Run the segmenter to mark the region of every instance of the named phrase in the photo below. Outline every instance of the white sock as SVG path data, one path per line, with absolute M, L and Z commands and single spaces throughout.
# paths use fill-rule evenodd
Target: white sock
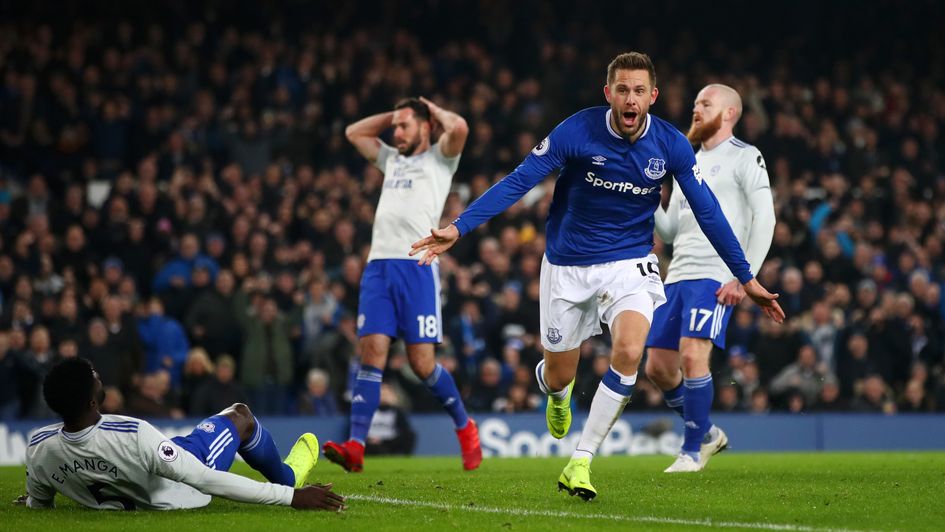
M 593 459 L 594 455 L 629 401 L 629 397 L 617 393 L 601 382 L 594 396 L 588 417 L 576 449 L 572 455 L 572 459 L 577 458 L 584 458 Z M 635 381 L 636 375 L 626 376 L 621 375 L 621 381 L 631 384 Z

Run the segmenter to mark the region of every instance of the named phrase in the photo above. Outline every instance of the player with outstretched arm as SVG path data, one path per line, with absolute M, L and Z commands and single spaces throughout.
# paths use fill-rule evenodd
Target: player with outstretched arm
M 98 409 L 104 396 L 102 383 L 91 364 L 81 357 L 61 361 L 50 370 L 43 382 L 43 395 L 50 408 L 62 418 L 62 422 L 42 428 L 32 435 L 26 454 L 27 494 L 18 500 L 31 508 L 52 508 L 57 492 L 89 508 L 126 510 L 147 509 L 186 509 L 206 506 L 214 495 L 242 502 L 291 506 L 297 509 L 344 510 L 344 498 L 331 491 L 331 485 L 306 485 L 317 460 L 318 444 L 313 434 L 302 435 L 283 463 L 270 435 L 254 417 L 246 405 L 238 404 L 203 421 L 186 437 L 168 438 L 146 421 L 126 416 L 102 415 Z M 264 483 L 226 472 L 238 453 L 272 483 Z
M 422 254 L 420 264 L 428 264 L 452 246 L 463 235 L 513 204 L 551 172 L 560 169 L 546 226 L 547 246 L 540 275 L 540 318 L 545 359 L 535 368 L 539 386 L 549 397 L 546 415 L 549 431 L 556 439 L 566 436 L 571 424 L 570 400 L 582 341 L 601 332 L 600 321 L 607 323 L 613 340 L 612 362 L 593 399 L 589 416 L 574 454 L 557 481 L 560 488 L 589 500 L 597 494 L 590 482 L 590 461 L 631 396 L 654 310 L 666 300 L 653 247 L 654 212 L 659 205 L 661 184 L 673 176 L 688 200 L 704 233 L 748 294 L 773 319 L 780 322 L 785 316 L 775 298 L 752 277 L 749 265 L 716 200 L 702 179 L 690 142 L 670 124 L 647 113 L 658 96 L 654 66 L 647 54 L 631 52 L 618 55 L 608 66 L 604 95 L 610 107 L 590 107 L 569 117 L 540 142 L 522 164 L 476 200 L 453 223 L 414 243 L 411 254 Z

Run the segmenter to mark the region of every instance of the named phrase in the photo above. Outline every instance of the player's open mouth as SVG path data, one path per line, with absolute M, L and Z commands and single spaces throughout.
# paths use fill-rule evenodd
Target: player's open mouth
M 629 111 L 622 113 L 622 117 L 625 125 L 631 126 L 635 123 L 637 116 L 637 112 Z

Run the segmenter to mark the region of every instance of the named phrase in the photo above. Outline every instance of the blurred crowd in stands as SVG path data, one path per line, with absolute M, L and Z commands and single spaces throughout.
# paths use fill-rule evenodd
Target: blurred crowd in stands
M 389 109 L 401 96 L 424 95 L 465 117 L 472 130 L 442 218 L 447 224 L 472 200 L 511 170 L 556 123 L 585 106 L 601 105 L 606 64 L 617 52 L 638 48 L 654 57 L 661 93 L 651 112 L 687 129 L 693 97 L 709 81 L 727 82 L 741 92 L 746 110 L 735 134 L 762 149 L 770 175 L 778 219 L 773 245 L 758 279 L 780 296 L 789 318 L 781 327 L 764 318 L 747 301 L 736 309 L 728 331 L 728 348 L 715 353 L 716 410 L 733 412 L 814 411 L 905 412 L 945 411 L 945 300 L 940 292 L 945 273 L 945 41 L 931 21 L 942 20 L 943 7 L 925 1 L 883 11 L 882 32 L 903 32 L 898 40 L 872 40 L 868 15 L 825 5 L 800 34 L 788 15 L 755 28 L 743 13 L 725 21 L 746 26 L 738 36 L 721 34 L 717 18 L 659 26 L 682 6 L 672 1 L 653 8 L 635 36 L 612 30 L 621 18 L 642 15 L 614 5 L 615 20 L 528 0 L 512 13 L 497 2 L 463 2 L 450 10 L 430 1 L 400 11 L 401 4 L 266 7 L 248 3 L 170 1 L 143 14 L 84 15 L 83 3 L 67 2 L 54 13 L 24 10 L 0 16 L 0 420 L 50 417 L 39 387 L 45 372 L 59 358 L 81 356 L 92 359 L 106 387 L 103 410 L 152 418 L 202 416 L 244 400 L 259 414 L 331 415 L 346 412 L 352 369 L 357 367 L 357 292 L 384 177 L 346 144 L 343 127 L 364 116 Z M 553 176 L 512 208 L 464 238 L 442 262 L 444 339 L 437 357 L 454 375 L 471 411 L 532 412 L 542 405 L 532 369 L 541 356 L 537 292 L 545 220 L 554 184 Z M 399 344 L 389 359 L 385 380 L 409 412 L 439 411 L 438 405 L 411 371 Z M 584 343 L 574 399 L 585 410 L 610 360 L 607 335 Z M 660 393 L 641 377 L 629 410 L 665 410 Z M 828 26 L 841 18 L 863 29 L 840 40 Z M 654 243 L 665 269 L 672 248 Z

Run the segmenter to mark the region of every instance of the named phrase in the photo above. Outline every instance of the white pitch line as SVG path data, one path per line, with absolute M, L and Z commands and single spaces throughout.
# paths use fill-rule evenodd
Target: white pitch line
M 633 522 L 725 528 L 744 528 L 799 532 L 863 532 L 852 529 L 824 528 L 787 524 L 739 522 L 672 518 L 649 516 L 629 516 L 594 513 L 580 513 L 560 511 L 457 505 L 424 501 L 400 499 L 385 497 L 353 494 L 345 496 L 347 500 L 361 501 L 402 506 L 410 506 L 443 510 L 450 510 L 519 516 L 530 516 L 603 520 L 623 522 Z

